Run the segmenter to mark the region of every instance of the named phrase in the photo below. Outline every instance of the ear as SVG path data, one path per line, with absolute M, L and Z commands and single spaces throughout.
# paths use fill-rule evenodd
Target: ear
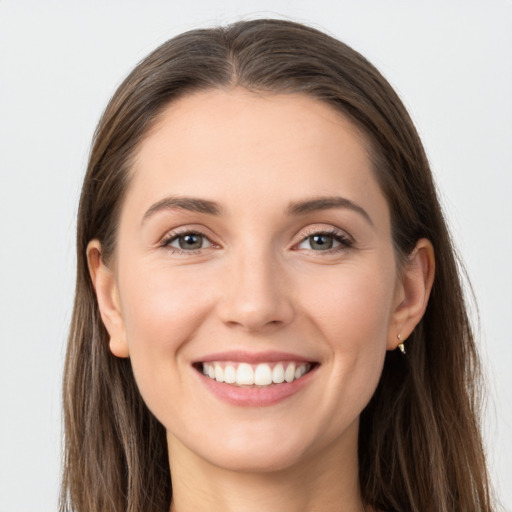
M 101 250 L 101 243 L 96 239 L 90 241 L 87 247 L 87 258 L 90 276 L 96 293 L 99 308 L 102 320 L 110 336 L 110 340 L 109 344 L 111 352 L 116 356 L 122 358 L 129 357 L 129 351 L 118 289 L 114 274 L 106 265 L 102 259 Z
M 432 243 L 426 239 L 420 239 L 405 263 L 402 273 L 398 278 L 397 287 L 395 293 L 395 303 L 387 341 L 387 350 L 394 350 L 399 344 L 408 338 L 425 313 L 433 283 L 435 272 L 435 257 Z M 397 338 L 400 334 L 401 341 Z

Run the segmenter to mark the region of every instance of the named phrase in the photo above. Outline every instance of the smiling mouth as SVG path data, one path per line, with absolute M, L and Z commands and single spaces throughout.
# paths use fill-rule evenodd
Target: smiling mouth
M 266 387 L 294 382 L 310 372 L 316 365 L 316 363 L 306 362 L 292 362 L 288 361 L 284 362 L 252 364 L 241 362 L 212 361 L 195 364 L 195 368 L 207 377 L 220 383 L 225 383 L 240 387 Z

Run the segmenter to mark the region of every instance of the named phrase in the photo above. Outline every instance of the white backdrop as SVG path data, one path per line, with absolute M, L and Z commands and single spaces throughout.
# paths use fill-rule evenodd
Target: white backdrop
M 56 510 L 60 465 L 60 378 L 74 286 L 74 227 L 80 185 L 95 124 L 114 89 L 135 63 L 166 39 L 188 29 L 253 17 L 282 16 L 314 25 L 347 42 L 368 57 L 398 90 L 419 128 L 434 169 L 456 241 L 465 260 L 478 299 L 481 319 L 481 347 L 488 373 L 489 399 L 484 422 L 492 476 L 506 510 L 512 510 L 512 342 L 509 323 L 512 313 L 512 2 L 508 0 L 353 1 L 341 0 L 249 0 L 125 1 L 121 2 L 0 0 L 0 512 L 43 512 Z

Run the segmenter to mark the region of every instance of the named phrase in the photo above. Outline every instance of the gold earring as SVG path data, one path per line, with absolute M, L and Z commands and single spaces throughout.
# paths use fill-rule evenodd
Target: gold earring
M 398 347 L 402 353 L 402 354 L 406 354 L 405 347 L 401 337 L 401 334 L 398 334 L 397 337 L 400 343 L 399 342 Z

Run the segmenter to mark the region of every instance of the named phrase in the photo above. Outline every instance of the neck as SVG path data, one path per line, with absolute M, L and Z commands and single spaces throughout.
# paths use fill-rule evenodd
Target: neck
M 325 453 L 319 453 L 287 468 L 274 471 L 262 472 L 234 471 L 216 466 L 191 452 L 174 438 L 168 434 L 173 494 L 171 512 L 195 512 L 199 510 L 207 510 L 211 512 L 261 512 L 261 510 L 277 510 L 284 512 L 363 512 L 364 508 L 359 489 L 357 455 L 357 428 L 355 434 L 355 442 L 346 443 L 346 438 L 338 449 L 333 450 L 332 444 Z

